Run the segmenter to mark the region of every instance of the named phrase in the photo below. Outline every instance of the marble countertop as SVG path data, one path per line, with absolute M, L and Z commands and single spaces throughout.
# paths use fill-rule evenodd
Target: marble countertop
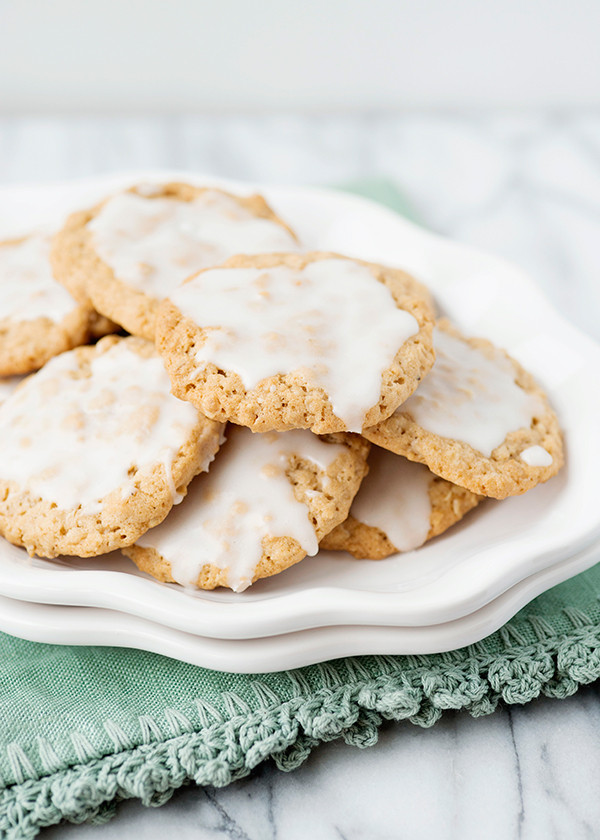
M 0 118 L 0 184 L 81 176 L 122 169 L 162 167 L 188 168 L 228 177 L 276 182 L 339 185 L 363 178 L 392 178 L 419 220 L 430 228 L 514 260 L 530 271 L 569 320 L 600 339 L 600 114 L 577 111 L 563 114 L 521 114 L 517 115 L 444 113 L 371 114 L 358 116 L 150 117 Z M 166 836 L 197 840 L 338 840 L 503 839 L 590 838 L 600 835 L 600 803 L 591 781 L 600 774 L 600 709 L 597 686 L 589 686 L 565 701 L 537 700 L 524 707 L 510 707 L 478 720 L 451 711 L 429 731 L 405 723 L 384 727 L 377 746 L 363 751 L 336 742 L 317 748 L 302 768 L 288 775 L 265 763 L 248 779 L 221 790 L 183 789 L 162 809 L 147 810 L 135 803 L 121 803 L 116 819 L 104 826 L 60 826 L 41 833 L 44 840 L 116 840 L 138 833 L 148 840 Z

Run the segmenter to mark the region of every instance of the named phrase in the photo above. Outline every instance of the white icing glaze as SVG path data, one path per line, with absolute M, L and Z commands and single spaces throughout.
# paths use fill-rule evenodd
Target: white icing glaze
M 553 463 L 553 459 L 550 453 L 546 449 L 539 445 L 534 445 L 523 450 L 520 454 L 521 459 L 530 466 L 537 467 L 544 467 L 549 466 Z
M 336 414 L 350 431 L 361 431 L 366 411 L 378 403 L 381 395 L 381 378 L 404 342 L 418 332 L 419 326 L 413 315 L 397 307 L 390 291 L 373 277 L 368 268 L 350 260 L 326 259 L 309 264 L 301 271 L 282 266 L 266 270 L 253 268 L 208 270 L 176 289 L 170 298 L 183 314 L 208 330 L 206 339 L 195 355 L 200 370 L 209 362 L 239 374 L 247 390 L 253 389 L 261 380 L 278 374 L 301 373 L 309 384 L 324 387 Z
M 435 364 L 413 395 L 398 408 L 396 412 L 406 412 L 423 428 L 442 437 L 465 442 L 486 456 L 490 456 L 493 450 L 502 443 L 510 432 L 530 427 L 533 417 L 544 410 L 541 401 L 516 385 L 513 366 L 499 349 L 492 360 L 464 341 L 436 328 L 434 332 Z
M 24 378 L 23 376 L 10 376 L 12 377 L 0 378 L 0 405 L 9 397 Z
M 378 528 L 383 532 L 398 551 L 409 551 L 421 546 L 426 540 L 431 524 L 431 506 L 428 490 L 432 473 L 424 465 L 410 461 L 383 449 L 373 446 L 369 456 L 369 470 L 352 505 L 350 513 L 359 521 L 369 526 Z
M 197 581 L 201 568 L 209 564 L 228 571 L 228 585 L 236 591 L 243 591 L 251 584 L 255 569 L 261 558 L 263 538 L 285 536 L 294 538 L 310 557 L 318 552 L 317 538 L 305 504 L 296 499 L 286 473 L 293 455 L 312 461 L 324 472 L 345 449 L 342 445 L 325 443 L 310 432 L 297 430 L 279 433 L 252 434 L 248 429 L 229 426 L 227 433 L 227 442 L 208 473 L 195 479 L 190 488 L 184 504 L 171 512 L 164 522 L 138 539 L 139 546 L 155 549 L 170 564 L 173 578 L 182 585 L 192 585 Z
M 258 218 L 231 198 L 216 191 L 207 191 L 191 202 L 165 198 L 147 198 L 130 192 L 111 197 L 88 226 L 93 236 L 93 244 L 100 258 L 111 267 L 120 281 L 158 298 L 163 298 L 181 282 L 196 271 L 220 263 L 229 257 L 241 253 L 254 254 L 275 251 L 295 251 L 298 247 L 297 242 L 283 226 L 267 219 Z
M 30 321 L 44 316 L 58 324 L 75 309 L 77 304 L 70 294 L 53 277 L 49 260 L 51 239 L 48 235 L 35 234 L 26 238 L 20 243 L 0 246 L 0 321 L 7 318 L 19 321 Z
M 172 483 L 171 468 L 175 454 L 189 436 L 198 419 L 197 410 L 171 395 L 169 381 L 159 357 L 143 358 L 128 348 L 128 341 L 121 341 L 92 360 L 90 377 L 79 376 L 75 350 L 55 357 L 40 371 L 29 379 L 0 406 L 0 476 L 63 509 L 82 507 L 86 514 L 100 511 L 99 500 L 118 488 L 124 498 L 135 494 L 135 476 L 128 474 L 131 468 L 148 472 L 162 463 Z M 218 435 L 215 431 L 215 450 Z

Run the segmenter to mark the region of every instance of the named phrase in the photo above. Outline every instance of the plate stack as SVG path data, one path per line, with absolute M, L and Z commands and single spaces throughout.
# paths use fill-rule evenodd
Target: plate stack
M 564 428 L 568 464 L 552 481 L 502 503 L 487 500 L 453 529 L 414 552 L 393 555 L 382 561 L 355 560 L 343 552 L 323 552 L 238 594 L 222 590 L 199 592 L 151 580 L 119 553 L 84 560 L 72 558 L 49 561 L 28 558 L 25 551 L 0 540 L 0 630 L 39 642 L 138 647 L 210 668 L 238 672 L 265 672 L 293 668 L 336 657 L 364 654 L 418 654 L 438 652 L 472 644 L 498 628 L 533 597 L 600 560 L 600 508 L 596 499 L 600 473 L 599 394 L 600 348 L 559 317 L 530 278 L 515 266 L 434 236 L 371 202 L 331 191 L 255 186 L 311 247 L 403 267 L 430 287 L 443 311 L 466 334 L 488 337 L 524 365 L 545 388 Z M 35 206 L 41 217 L 82 203 L 82 199 L 139 180 L 190 180 L 189 173 L 153 172 L 81 184 L 4 190 L 0 202 L 0 230 Z M 198 179 L 235 192 L 247 191 L 249 186 L 206 178 Z

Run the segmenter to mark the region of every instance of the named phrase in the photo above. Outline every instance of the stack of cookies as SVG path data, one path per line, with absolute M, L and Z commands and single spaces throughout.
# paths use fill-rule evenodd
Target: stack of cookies
M 447 319 L 437 319 L 429 290 L 403 271 L 337 254 L 309 251 L 260 196 L 240 197 L 215 189 L 172 184 L 137 186 L 71 215 L 58 231 L 0 243 L 0 534 L 38 556 L 97 556 L 119 548 L 142 570 L 160 580 L 208 589 L 223 585 L 240 592 L 258 579 L 278 573 L 323 548 L 346 551 L 370 561 L 414 549 L 448 529 L 486 497 L 498 499 L 522 493 L 557 473 L 564 460 L 558 420 L 540 387 L 517 362 L 485 340 L 464 337 Z

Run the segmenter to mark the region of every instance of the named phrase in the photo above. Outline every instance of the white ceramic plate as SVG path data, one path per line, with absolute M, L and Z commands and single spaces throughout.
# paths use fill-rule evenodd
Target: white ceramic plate
M 344 656 L 371 654 L 416 654 L 441 652 L 472 644 L 498 629 L 523 606 L 539 594 L 600 560 L 600 544 L 595 544 L 575 556 L 529 577 L 473 613 L 450 622 L 421 627 L 351 626 L 325 627 L 257 639 L 233 640 L 209 638 L 187 633 L 127 614 L 106 609 L 38 604 L 0 597 L 0 629 L 25 639 L 58 644 L 93 645 L 139 648 L 208 668 L 241 673 L 263 673 L 300 667 Z
M 119 186 L 136 181 L 175 178 L 220 185 L 237 192 L 259 189 L 299 233 L 307 247 L 338 251 L 406 268 L 430 286 L 443 310 L 467 333 L 491 338 L 522 362 L 547 389 L 566 433 L 568 464 L 558 477 L 521 497 L 483 504 L 453 530 L 416 551 L 377 562 L 357 561 L 344 554 L 324 553 L 238 594 L 227 591 L 192 593 L 175 586 L 161 585 L 138 572 L 130 562 L 113 556 L 67 564 L 28 560 L 24 552 L 6 543 L 0 543 L 0 594 L 19 599 L 58 604 L 97 606 L 121 611 L 187 632 L 220 639 L 250 639 L 327 626 L 365 625 L 422 627 L 449 622 L 471 614 L 520 582 L 552 566 L 590 544 L 600 533 L 600 509 L 596 500 L 597 476 L 600 470 L 600 393 L 597 386 L 600 369 L 600 347 L 563 320 L 524 272 L 508 263 L 429 233 L 376 204 L 335 191 L 242 184 L 171 172 L 152 172 L 64 184 L 7 188 L 0 191 L 0 237 L 20 233 L 35 224 L 56 224 L 57 215 L 87 204 Z

